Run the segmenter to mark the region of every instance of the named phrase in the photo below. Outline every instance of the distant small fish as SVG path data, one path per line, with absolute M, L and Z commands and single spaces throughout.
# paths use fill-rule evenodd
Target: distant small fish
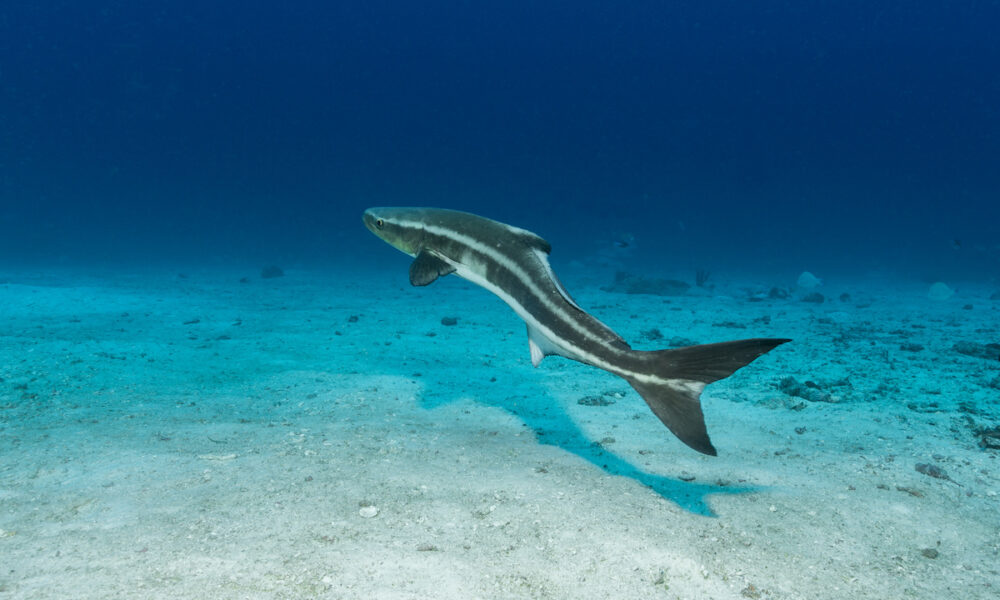
M 631 246 L 634 242 L 634 236 L 630 234 L 623 234 L 614 239 L 612 243 L 615 247 L 623 249 Z

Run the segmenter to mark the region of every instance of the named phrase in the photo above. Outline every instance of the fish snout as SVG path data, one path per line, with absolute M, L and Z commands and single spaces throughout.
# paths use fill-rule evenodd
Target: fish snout
M 363 214 L 363 221 L 365 225 L 374 235 L 395 248 L 414 257 L 422 248 L 422 241 L 424 234 L 423 224 L 416 218 L 417 212 L 409 209 L 403 209 L 388 207 L 374 207 L 366 210 Z
M 364 211 L 362 218 L 363 222 L 367 229 L 377 236 L 381 237 L 381 231 L 384 226 L 384 220 L 378 216 L 377 210 L 371 208 Z

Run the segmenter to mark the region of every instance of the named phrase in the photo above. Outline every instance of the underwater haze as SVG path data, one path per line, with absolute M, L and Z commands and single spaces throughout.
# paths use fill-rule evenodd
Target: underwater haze
M 999 0 L 326 1 L 4 0 L 0 3 L 0 599 L 177 598 L 787 600 L 993 600 L 1000 595 L 1000 24 Z
M 609 227 L 635 235 L 667 270 L 679 259 L 688 267 L 871 270 L 925 278 L 998 276 L 1000 228 L 1000 78 L 997 2 L 470 2 L 364 2 L 6 2 L 0 10 L 0 235 L 0 250 L 7 261 L 122 262 L 265 259 L 322 263 L 372 251 L 359 225 L 359 212 L 368 205 L 431 205 L 465 209 L 519 224 L 568 246 L 604 235 Z

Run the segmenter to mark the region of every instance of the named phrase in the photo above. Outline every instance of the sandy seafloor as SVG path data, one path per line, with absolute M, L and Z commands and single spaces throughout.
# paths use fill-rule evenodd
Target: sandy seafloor
M 575 298 L 640 349 L 664 348 L 675 337 L 701 343 L 760 336 L 795 338 L 731 378 L 709 386 L 702 400 L 719 458 L 702 456 L 677 442 L 622 379 L 555 356 L 532 369 L 523 323 L 494 296 L 452 277 L 420 290 L 407 285 L 405 257 L 380 271 L 290 270 L 282 278 L 262 280 L 254 269 L 120 271 L 77 269 L 55 271 L 3 270 L 0 287 L 0 598 L 718 598 L 824 599 L 829 598 L 996 598 L 1000 591 L 1000 451 L 981 448 L 982 430 L 1000 425 L 1000 361 L 957 351 L 1000 342 L 1000 301 L 990 300 L 998 286 L 963 284 L 949 301 L 929 301 L 926 283 L 826 282 L 823 305 L 788 298 L 750 301 L 748 296 L 792 281 L 715 281 L 715 288 L 678 297 L 614 294 L 571 268 L 560 273 Z M 809 400 L 778 389 L 791 376 Z M 918 472 L 918 463 L 943 468 L 948 480 Z M 614 402 L 603 406 L 578 403 L 588 395 Z

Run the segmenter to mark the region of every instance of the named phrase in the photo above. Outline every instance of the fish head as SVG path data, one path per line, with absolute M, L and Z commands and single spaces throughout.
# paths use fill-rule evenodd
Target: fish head
M 367 209 L 363 215 L 363 221 L 366 227 L 374 234 L 390 245 L 407 254 L 413 256 L 421 251 L 424 233 L 421 209 L 409 208 L 377 207 Z

